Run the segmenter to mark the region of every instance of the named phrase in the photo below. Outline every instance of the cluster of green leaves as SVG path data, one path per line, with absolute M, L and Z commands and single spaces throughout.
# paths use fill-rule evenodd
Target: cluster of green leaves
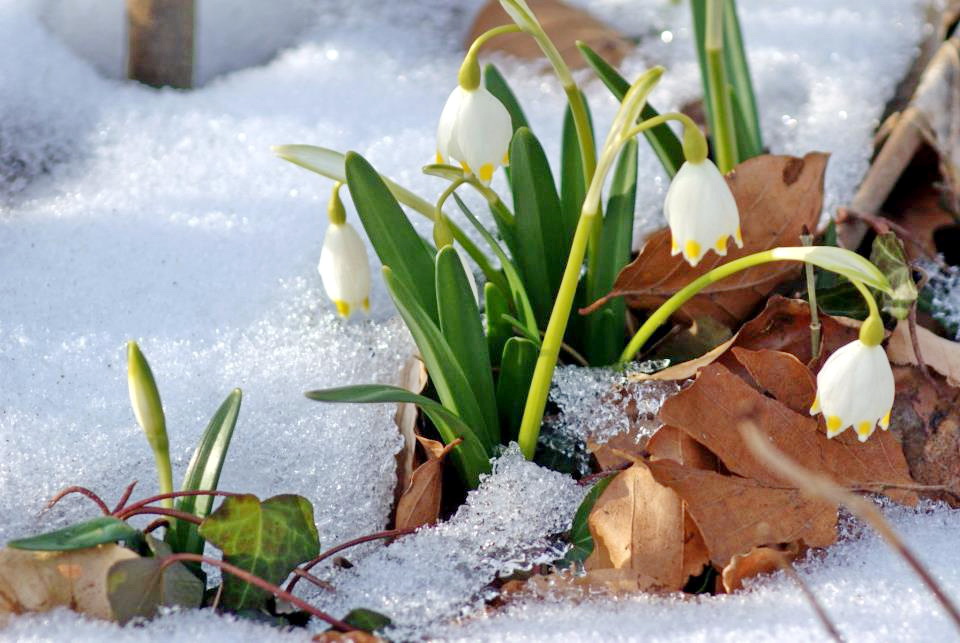
M 492 64 L 484 68 L 484 84 L 510 112 L 513 129 L 507 172 L 513 211 L 488 189 L 486 193 L 497 235 L 486 228 L 455 191 L 452 195 L 466 221 L 475 228 L 489 250 L 480 250 L 458 226 L 451 226 L 456 240 L 484 272 L 483 300 L 486 325 L 454 248 L 439 248 L 418 235 L 400 204 L 428 216 L 435 216 L 428 202 L 383 177 L 356 152 L 342 156 L 332 151 L 307 145 L 283 146 L 275 151 L 284 158 L 333 179 L 346 181 L 361 221 L 384 268 L 386 284 L 424 359 L 437 400 L 392 387 L 377 385 L 354 386 L 308 392 L 310 399 L 327 402 L 412 402 L 418 404 L 446 442 L 462 439 L 451 455 L 467 486 L 475 487 L 499 444 L 515 441 L 540 345 L 541 333 L 552 311 L 587 189 L 580 144 L 569 107 L 564 120 L 559 171 L 555 172 L 508 83 Z M 620 270 L 630 261 L 637 174 L 637 143 L 632 141 L 623 147 L 615 169 L 604 213 L 599 258 L 583 276 L 576 296 L 582 306 L 609 292 Z M 588 316 L 571 320 L 565 339 L 571 355 L 593 366 L 614 363 L 626 342 L 626 311 L 623 301 L 613 301 Z M 665 124 L 645 132 L 670 177 L 683 161 L 681 143 Z M 581 43 L 580 52 L 617 99 L 621 100 L 630 84 L 597 54 Z M 434 164 L 423 171 L 447 180 L 471 184 L 460 168 Z M 656 116 L 656 111 L 647 105 L 642 117 Z

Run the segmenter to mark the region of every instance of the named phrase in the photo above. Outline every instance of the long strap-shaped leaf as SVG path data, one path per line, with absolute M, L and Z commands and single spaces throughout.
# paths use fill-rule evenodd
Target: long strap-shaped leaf
M 401 315 L 413 337 L 443 406 L 454 412 L 482 438 L 484 447 L 491 453 L 494 443 L 488 438 L 498 429 L 487 426 L 486 416 L 481 410 L 468 379 L 454 353 L 439 328 L 419 304 L 409 287 L 387 266 L 383 266 L 383 273 L 385 282 Z
M 513 305 L 527 331 L 534 335 L 538 333 L 537 321 L 524 284 L 516 267 L 497 241 L 480 222 L 457 193 L 452 194 L 459 208 L 491 248 L 499 260 L 508 284 Z
M 732 86 L 737 126 L 737 139 L 741 162 L 763 153 L 763 146 L 757 106 L 735 3 L 734 0 L 725 0 L 723 33 L 724 41 L 724 59 L 728 78 Z
M 185 491 L 194 491 L 201 490 L 212 491 L 217 489 L 221 472 L 238 418 L 242 400 L 242 393 L 240 389 L 234 389 L 220 406 L 210 421 L 190 461 L 181 489 Z M 187 521 L 177 520 L 167 534 L 165 540 L 175 552 L 203 553 L 204 540 L 198 533 L 197 526 Z M 180 499 L 177 504 L 178 510 L 204 518 L 210 513 L 213 503 L 213 496 L 189 496 Z
M 324 402 L 359 403 L 413 403 L 420 407 L 436 426 L 443 440 L 448 444 L 458 438 L 463 439 L 463 443 L 454 448 L 451 455 L 470 487 L 475 488 L 479 483 L 479 475 L 490 471 L 489 452 L 484 447 L 481 439 L 461 418 L 433 400 L 398 387 L 375 384 L 369 384 L 310 391 L 305 394 L 309 399 Z
M 384 266 L 389 266 L 400 279 L 409 284 L 418 304 L 434 322 L 438 321 L 438 316 L 434 291 L 434 261 L 426 246 L 375 169 L 361 155 L 351 152 L 346 155 L 345 165 L 347 182 L 356 208 L 368 236 Z
M 488 436 L 489 443 L 496 444 L 500 442 L 499 422 L 491 366 L 479 309 L 470 284 L 466 276 L 460 256 L 452 246 L 445 246 L 439 250 L 436 259 L 436 294 L 441 332 L 449 345 L 456 348 L 455 355 L 467 378 L 486 421 L 486 426 L 493 431 Z
M 642 132 L 660 161 L 666 173 L 671 178 L 675 175 L 684 161 L 684 157 L 680 140 L 666 124 L 662 124 Z M 584 58 L 605 85 L 618 100 L 622 100 L 630 86 L 629 82 L 625 79 L 608 63 L 585 43 L 578 42 L 577 46 Z M 658 111 L 647 102 L 641 111 L 640 120 L 647 120 L 658 115 Z

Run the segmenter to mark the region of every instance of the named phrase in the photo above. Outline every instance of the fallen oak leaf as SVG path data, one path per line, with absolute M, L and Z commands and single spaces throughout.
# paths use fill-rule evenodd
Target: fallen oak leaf
M 764 390 L 796 413 L 807 413 L 814 401 L 816 394 L 816 378 L 810 370 L 792 354 L 768 349 L 752 350 L 734 346 L 732 353 L 736 360 L 745 367 L 754 381 Z
M 414 471 L 409 485 L 402 495 L 397 505 L 395 525 L 396 529 L 415 528 L 435 523 L 439 517 L 442 493 L 442 477 L 445 458 L 454 447 L 463 441 L 459 438 L 444 447 L 441 443 L 417 436 L 428 455 L 428 460 L 422 464 Z
M 793 411 L 780 402 L 764 395 L 722 365 L 715 363 L 702 370 L 694 383 L 665 402 L 660 411 L 660 418 L 666 424 L 679 428 L 713 452 L 732 473 L 773 486 L 783 486 L 784 479 L 756 458 L 736 431 L 732 430 L 745 415 L 751 415 L 761 431 L 777 449 L 784 452 L 807 468 L 829 474 L 839 484 L 853 488 L 875 488 L 895 501 L 912 505 L 918 500 L 914 492 L 885 486 L 892 485 L 914 486 L 898 440 L 889 431 L 878 431 L 871 440 L 861 444 L 849 431 L 829 440 L 819 420 Z
M 84 549 L 52 552 L 19 550 L 6 548 L 0 550 L 0 627 L 4 626 L 12 615 L 47 611 L 60 607 L 67 607 L 75 611 L 92 617 L 108 620 L 113 618 L 107 587 L 108 570 L 116 563 L 140 558 L 135 552 L 114 544 L 106 544 Z
M 710 252 L 695 268 L 671 255 L 671 236 L 668 228 L 663 228 L 649 237 L 636 259 L 621 271 L 610 294 L 593 304 L 591 309 L 612 297 L 627 296 L 629 305 L 639 309 L 653 309 L 698 277 L 723 263 L 777 246 L 796 246 L 804 226 L 814 229 L 822 211 L 823 182 L 828 155 L 815 152 L 802 157 L 764 155 L 752 158 L 738 165 L 726 178 L 739 208 L 744 248 L 733 248 L 724 258 Z M 684 305 L 680 312 L 686 318 L 711 317 L 729 326 L 738 325 L 779 284 L 796 276 L 801 266 L 795 262 L 773 262 L 750 268 L 709 286 Z
M 917 339 L 920 352 L 927 366 L 945 377 L 949 385 L 953 387 L 960 387 L 960 344 L 939 336 L 922 326 L 917 326 Z M 886 347 L 887 356 L 893 364 L 902 365 L 919 365 L 911 340 L 909 325 L 906 321 L 900 321 L 892 333 Z
M 763 546 L 755 548 L 748 553 L 735 555 L 723 569 L 721 575 L 722 585 L 727 594 L 743 587 L 743 581 L 763 574 L 767 574 L 781 569 L 785 562 L 795 560 L 800 550 L 798 543 L 792 543 L 787 547 L 783 548 Z

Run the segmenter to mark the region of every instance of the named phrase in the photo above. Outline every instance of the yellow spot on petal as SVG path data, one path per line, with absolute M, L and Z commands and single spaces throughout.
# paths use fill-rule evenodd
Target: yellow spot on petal
M 873 431 L 873 423 L 866 421 L 862 421 L 857 426 L 856 431 L 861 438 L 869 437 L 869 436 Z
M 336 308 L 339 315 L 344 318 L 349 317 L 350 313 L 350 304 L 342 300 L 335 300 L 334 303 Z
M 505 166 L 509 165 L 509 152 L 506 152 L 503 157 L 501 164 Z
M 718 239 L 715 245 L 715 248 L 718 253 L 725 254 L 727 250 L 728 236 L 724 235 Z
M 467 163 L 463 161 L 460 162 L 460 163 L 463 170 L 468 173 L 472 173 L 472 171 Z
M 671 251 L 674 255 L 680 252 L 680 249 L 678 243 L 676 239 L 672 237 L 671 240 Z
M 444 164 L 444 159 L 442 155 L 439 150 L 436 153 L 435 163 L 440 164 Z
M 880 427 L 884 430 L 888 429 L 891 415 L 891 411 L 888 411 L 881 419 L 879 423 Z
M 838 431 L 842 425 L 841 419 L 837 416 L 829 416 L 827 419 L 827 428 L 832 432 Z
M 738 245 L 742 247 L 743 242 L 742 237 L 742 232 L 740 227 L 738 224 L 738 226 L 735 233 L 735 240 Z
M 369 312 L 370 308 L 370 305 L 369 298 L 365 298 L 362 303 L 362 307 L 365 312 Z
M 688 260 L 694 265 L 699 259 L 701 252 L 700 244 L 694 240 L 688 240 L 685 244 L 685 254 Z
M 479 170 L 479 177 L 481 181 L 485 182 L 489 182 L 492 178 L 494 171 L 494 167 L 491 163 L 486 163 L 481 166 Z
M 819 396 L 816 396 L 814 401 L 809 411 L 810 415 L 815 415 L 821 411 Z

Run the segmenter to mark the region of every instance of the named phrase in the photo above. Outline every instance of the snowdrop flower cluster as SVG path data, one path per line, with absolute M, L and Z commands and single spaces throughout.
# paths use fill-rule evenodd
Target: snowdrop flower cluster
M 328 208 L 329 225 L 323 242 L 318 269 L 327 295 L 333 302 L 339 315 L 347 319 L 358 307 L 368 312 L 371 287 L 371 278 L 367 255 L 366 247 L 361 237 L 347 221 L 345 211 L 339 196 L 340 182 L 334 185 Z

